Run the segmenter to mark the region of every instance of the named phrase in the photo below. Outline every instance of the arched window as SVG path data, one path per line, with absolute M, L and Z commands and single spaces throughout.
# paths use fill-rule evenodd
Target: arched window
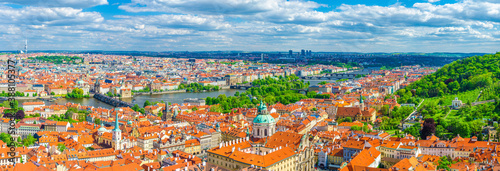
M 267 136 L 268 135 L 267 130 L 266 128 L 264 131 L 264 136 Z
M 258 128 L 257 130 L 257 136 L 261 135 L 260 134 L 260 132 Z

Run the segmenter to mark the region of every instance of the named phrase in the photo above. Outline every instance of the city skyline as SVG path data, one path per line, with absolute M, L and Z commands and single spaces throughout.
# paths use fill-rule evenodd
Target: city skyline
M 473 52 L 495 53 L 500 39 L 499 23 L 500 19 L 500 5 L 498 0 L 465 0 L 461 1 L 447 0 L 394 1 L 374 2 L 357 0 L 346 2 L 321 0 L 313 1 L 285 1 L 281 0 L 263 1 L 245 1 L 241 0 L 223 1 L 218 0 L 164 1 L 155 0 L 151 1 L 133 0 L 129 1 L 107 0 L 64 1 L 60 0 L 43 1 L 39 0 L 27 1 L 0 0 L 0 11 L 2 31 L 0 42 L 3 51 L 23 49 L 27 38 L 30 50 L 95 50 L 118 51 L 278 51 L 309 49 L 315 52 Z

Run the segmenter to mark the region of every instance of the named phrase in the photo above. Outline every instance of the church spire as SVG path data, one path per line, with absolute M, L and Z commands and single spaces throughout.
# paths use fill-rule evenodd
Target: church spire
M 118 110 L 115 110 L 116 114 L 115 125 L 115 129 L 114 127 L 113 131 L 117 131 L 117 132 L 122 130 L 119 129 L 118 114 Z

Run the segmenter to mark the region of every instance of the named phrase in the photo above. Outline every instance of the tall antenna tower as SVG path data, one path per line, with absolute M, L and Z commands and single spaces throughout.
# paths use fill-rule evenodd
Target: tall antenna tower
M 28 46 L 27 39 L 25 39 L 25 48 L 24 48 L 26 56 L 27 57 L 28 50 Z

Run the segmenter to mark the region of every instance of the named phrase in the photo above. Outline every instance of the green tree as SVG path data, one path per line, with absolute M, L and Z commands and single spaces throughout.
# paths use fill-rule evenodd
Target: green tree
M 420 128 L 421 130 L 420 124 L 415 124 L 410 127 L 404 130 L 404 134 L 405 133 L 411 134 L 414 137 L 420 137 Z
M 322 82 L 318 83 L 318 85 L 325 85 L 329 83 L 326 81 L 320 81 Z
M 1 140 L 8 145 L 11 143 L 11 135 L 6 133 L 0 133 L 0 140 Z
M 342 122 L 352 122 L 352 118 L 348 117 L 344 118 L 343 117 Z
M 459 135 L 466 138 L 469 138 L 472 132 L 472 131 L 468 123 L 461 121 L 459 121 L 453 120 L 451 124 L 450 124 L 452 128 L 451 130 L 453 131 L 454 135 Z
M 61 152 L 63 152 L 66 148 L 66 146 L 64 144 L 60 143 L 57 145 L 57 149 Z
M 369 125 L 364 125 L 363 124 L 362 131 L 367 133 L 371 132 L 371 131 L 368 126 Z
M 135 104 L 131 109 L 137 112 L 140 108 L 138 105 L 139 104 Z
M 452 163 L 452 159 L 451 159 L 447 156 L 443 156 L 441 157 L 440 158 L 440 159 L 438 163 L 439 163 L 437 167 L 439 169 L 450 170 L 450 168 L 448 167 L 450 167 Z
M 150 106 L 152 104 L 148 101 L 150 100 L 146 100 L 144 103 L 143 107 L 145 108 L 146 106 Z
M 26 138 L 22 140 L 22 144 L 26 147 L 27 147 L 31 145 L 35 144 L 36 140 L 30 133 L 27 137 L 28 138 Z
M 97 117 L 94 121 L 94 122 L 96 125 L 100 125 L 101 124 L 101 120 L 98 118 Z
M 355 126 L 351 126 L 350 130 L 357 131 L 363 129 L 361 127 L 354 125 Z

